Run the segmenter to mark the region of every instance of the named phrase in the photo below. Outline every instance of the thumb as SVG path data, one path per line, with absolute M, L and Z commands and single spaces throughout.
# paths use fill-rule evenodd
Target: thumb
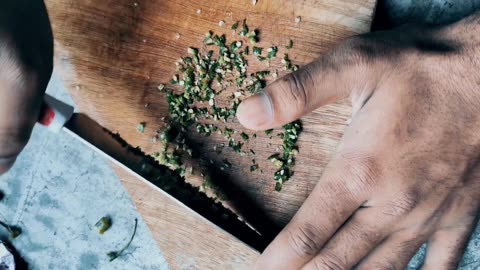
M 372 55 L 371 50 L 367 49 L 363 39 L 353 38 L 342 43 L 339 47 L 323 55 L 315 61 L 293 73 L 289 74 L 266 87 L 262 92 L 246 99 L 240 105 L 237 112 L 237 117 L 240 123 L 247 128 L 255 130 L 261 130 L 273 128 L 289 123 L 322 106 L 350 96 L 354 90 L 362 93 L 366 90 L 372 92 L 378 78 L 375 71 L 383 69 L 374 68 L 376 61 Z

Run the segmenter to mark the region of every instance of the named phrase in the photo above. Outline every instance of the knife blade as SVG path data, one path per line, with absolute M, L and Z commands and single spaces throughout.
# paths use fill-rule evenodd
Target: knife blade
M 250 225 L 244 221 L 232 211 L 226 208 L 220 203 L 207 196 L 196 188 L 187 183 L 179 174 L 160 164 L 137 148 L 132 147 L 117 134 L 111 132 L 86 115 L 79 113 L 73 113 L 72 107 L 46 94 L 39 119 L 39 123 L 55 132 L 64 132 L 76 139 L 105 158 L 169 198 L 190 211 L 193 215 L 197 215 L 211 224 L 236 238 L 257 251 L 261 251 L 267 246 L 269 241 Z

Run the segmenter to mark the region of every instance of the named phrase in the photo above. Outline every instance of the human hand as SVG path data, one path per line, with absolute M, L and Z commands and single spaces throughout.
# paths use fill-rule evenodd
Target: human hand
M 262 93 L 245 100 L 238 109 L 237 117 L 245 127 L 257 130 L 277 127 L 297 119 L 321 106 L 347 97 L 351 98 L 353 109 L 351 122 L 347 128 L 335 154 L 315 188 L 292 220 L 263 253 L 254 269 L 268 270 L 325 269 L 403 269 L 421 245 L 428 241 L 428 247 L 423 269 L 456 269 L 464 248 L 478 219 L 480 198 L 480 15 L 475 15 L 448 26 L 440 27 L 406 27 L 393 31 L 372 33 L 351 38 L 302 69 L 271 84 Z
M 39 0 L 2 0 L 0 4 L 0 175 L 8 170 L 28 141 L 33 127 L 37 120 L 44 93 L 52 72 L 53 62 L 53 42 L 49 19 L 43 1 Z

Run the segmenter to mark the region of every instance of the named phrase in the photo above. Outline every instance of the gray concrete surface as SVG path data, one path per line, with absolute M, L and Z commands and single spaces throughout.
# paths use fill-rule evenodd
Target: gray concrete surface
M 19 225 L 24 232 L 16 239 L 11 242 L 33 269 L 169 269 L 150 232 L 136 211 L 130 198 L 107 162 L 93 151 L 64 133 L 54 134 L 41 127 L 36 127 L 30 142 L 13 167 L 8 173 L 0 178 L 0 189 L 6 196 L 0 203 L 0 220 L 12 225 Z M 108 260 L 106 253 L 120 249 L 129 239 L 132 233 L 135 218 L 139 219 L 138 229 L 132 244 L 124 256 L 112 262 Z M 105 214 L 113 219 L 113 226 L 103 235 L 99 235 L 94 225 Z M 64 100 L 69 100 L 58 80 L 54 79 L 47 91 Z M 0 237 L 6 237 L 5 231 L 0 228 Z

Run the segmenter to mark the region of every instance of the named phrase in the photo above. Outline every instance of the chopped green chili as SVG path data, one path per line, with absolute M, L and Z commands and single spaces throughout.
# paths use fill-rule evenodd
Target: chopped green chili
M 95 225 L 95 226 L 100 234 L 104 234 L 111 226 L 112 222 L 110 217 L 104 216 L 106 217 L 102 217 Z
M 292 49 L 293 47 L 293 41 L 291 38 L 286 46 L 287 49 Z
M 264 49 L 257 47 L 254 46 L 252 50 L 254 55 L 260 55 L 262 54 L 262 50 Z
M 178 142 L 178 137 L 183 137 L 188 131 L 192 129 L 206 136 L 210 136 L 217 132 L 225 137 L 229 147 L 235 152 L 245 157 L 249 151 L 253 156 L 256 152 L 251 149 L 243 150 L 244 142 L 250 141 L 250 136 L 243 132 L 239 134 L 242 141 L 237 141 L 234 137 L 235 132 L 232 128 L 224 127 L 220 130 L 213 123 L 205 123 L 201 120 L 227 123 L 235 117 L 237 109 L 242 99 L 246 96 L 260 92 L 266 85 L 267 78 L 271 75 L 274 80 L 278 77 L 278 71 L 263 70 L 248 75 L 248 56 L 251 50 L 254 58 L 261 62 L 275 58 L 278 52 L 277 45 L 266 49 L 266 55 L 262 55 L 263 49 L 255 45 L 259 40 L 259 30 L 249 30 L 246 19 L 232 23 L 231 29 L 246 39 L 227 41 L 225 34 L 215 34 L 211 31 L 206 33 L 203 42 L 206 46 L 218 46 L 218 55 L 214 49 L 204 52 L 192 46 L 187 49 L 188 56 L 179 59 L 176 63 L 177 74 L 173 75 L 170 83 L 176 87 L 168 87 L 162 84 L 158 86 L 159 90 L 166 93 L 171 123 L 176 126 L 179 131 L 173 132 L 173 128 L 168 127 L 155 137 L 162 140 L 162 151 L 153 155 L 157 161 L 182 174 L 186 173 L 187 169 L 182 161 L 182 154 L 192 155 L 192 150 L 183 142 Z M 282 185 L 293 175 L 294 157 L 298 152 L 296 145 L 299 129 L 296 125 L 290 126 L 285 125 L 283 132 L 278 135 L 283 141 L 282 149 L 284 153 L 271 160 L 277 170 L 273 177 L 276 182 L 276 190 L 280 190 Z M 292 64 L 287 53 L 281 60 L 285 70 L 292 71 L 298 70 L 298 66 Z M 223 107 L 222 100 L 216 98 L 224 91 L 228 91 L 230 87 L 237 87 L 225 96 L 230 104 Z M 216 153 L 220 153 L 226 144 L 218 144 L 212 147 Z M 290 49 L 294 43 L 290 39 L 285 48 Z M 273 130 L 266 130 L 265 135 L 270 135 Z M 224 163 L 223 168 L 229 168 L 229 163 Z M 254 163 L 253 170 L 257 169 L 258 165 Z M 223 26 L 225 22 L 220 21 L 218 25 Z M 256 134 L 252 134 L 251 138 L 257 138 Z M 248 47 L 248 43 L 253 44 L 252 48 Z M 171 146 L 176 146 L 173 151 Z
M 275 45 L 274 47 L 268 48 L 267 51 L 268 55 L 267 53 L 267 58 L 270 59 L 275 58 L 277 53 L 278 49 Z
M 237 21 L 232 25 L 231 29 L 235 31 L 237 30 L 239 23 L 239 21 Z
M 246 36 L 249 30 L 249 29 L 246 23 L 246 19 L 244 19 L 243 22 L 242 27 L 242 31 L 240 32 L 240 36 Z
M 146 124 L 145 122 L 141 122 L 137 127 L 137 131 L 140 133 L 144 133 L 145 132 L 145 128 Z

